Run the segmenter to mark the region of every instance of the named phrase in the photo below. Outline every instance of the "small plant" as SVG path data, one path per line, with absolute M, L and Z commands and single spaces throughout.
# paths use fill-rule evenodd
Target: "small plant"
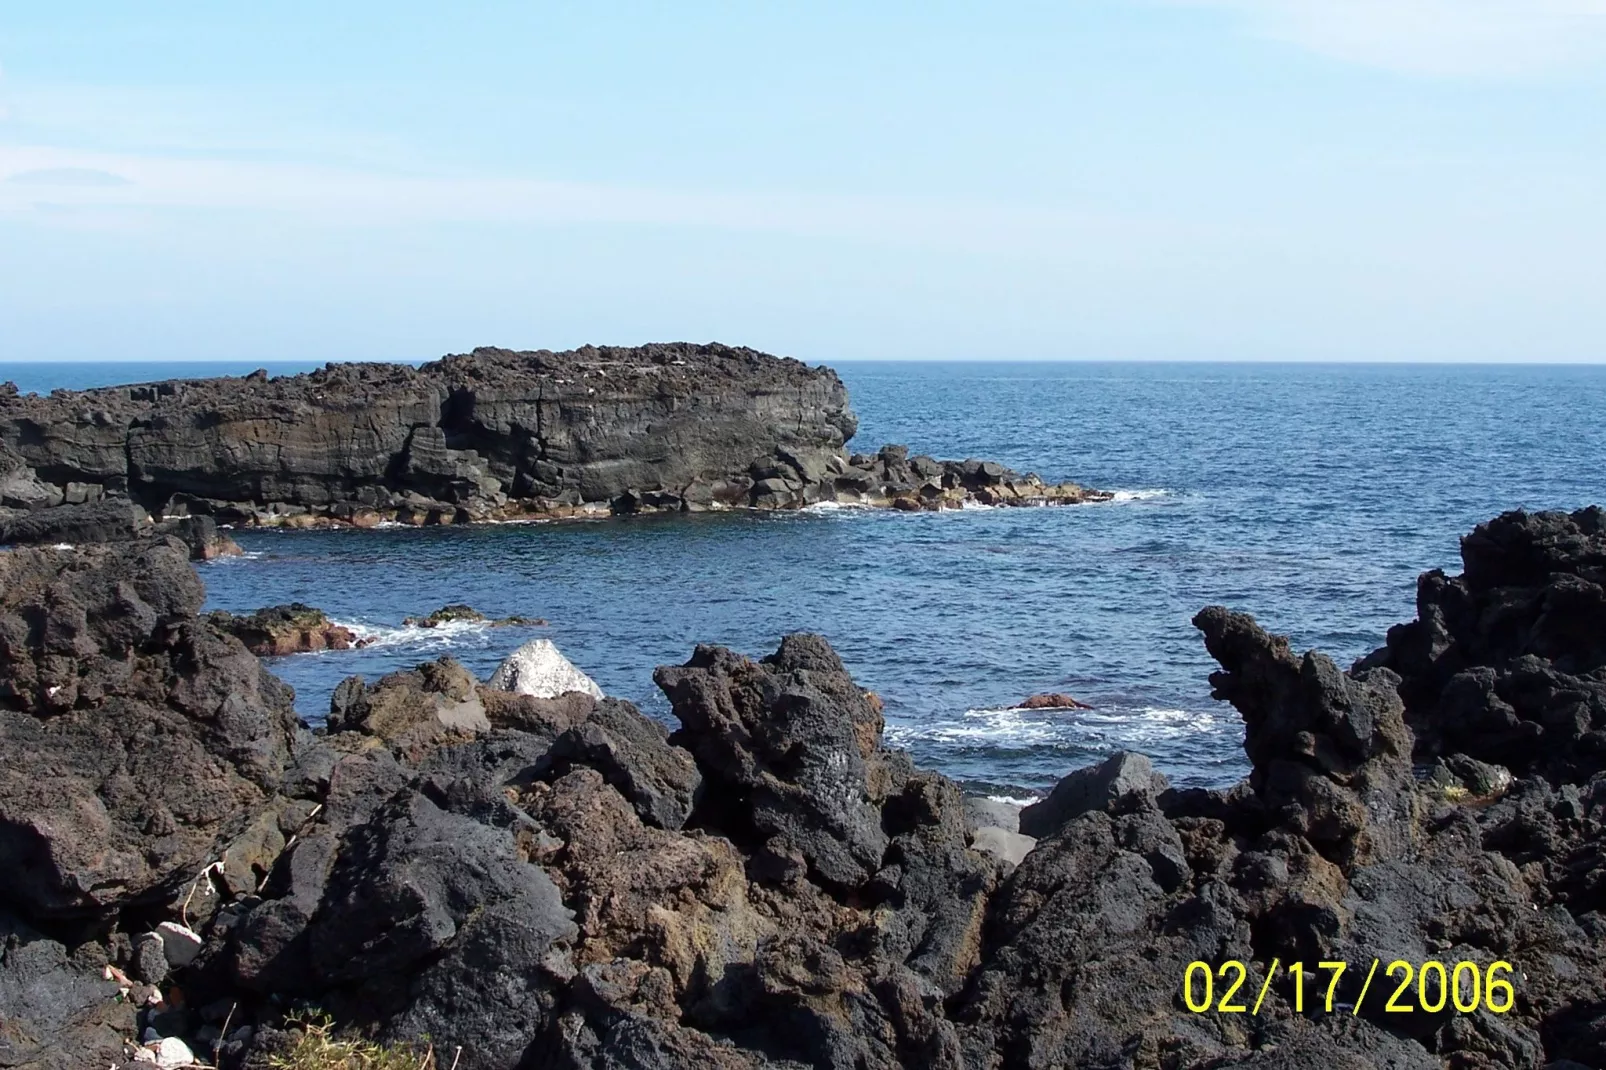
M 436 1061 L 433 1048 L 427 1045 L 421 1050 L 414 1044 L 383 1046 L 358 1038 L 336 1037 L 332 1020 L 326 1015 L 314 1013 L 290 1017 L 286 1025 L 300 1033 L 287 1052 L 270 1056 L 267 1064 L 274 1070 L 443 1070 Z

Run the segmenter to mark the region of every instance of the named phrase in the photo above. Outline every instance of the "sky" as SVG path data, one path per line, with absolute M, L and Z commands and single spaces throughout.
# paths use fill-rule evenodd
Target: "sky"
M 1606 359 L 1606 0 L 949 0 L 780 3 L 411 3 L 404 0 L 258 4 L 0 1 L 0 360 L 421 360 L 482 345 L 530 348 L 714 339 L 811 360 L 932 359 L 1599 361 Z

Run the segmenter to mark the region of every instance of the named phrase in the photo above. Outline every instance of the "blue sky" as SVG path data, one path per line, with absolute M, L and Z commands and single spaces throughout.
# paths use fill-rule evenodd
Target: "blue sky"
M 531 347 L 713 338 L 821 361 L 885 358 L 1601 361 L 1606 355 L 1606 0 L 1072 0 L 1068 2 L 719 4 L 114 3 L 0 4 L 0 359 L 422 359 L 483 344 Z

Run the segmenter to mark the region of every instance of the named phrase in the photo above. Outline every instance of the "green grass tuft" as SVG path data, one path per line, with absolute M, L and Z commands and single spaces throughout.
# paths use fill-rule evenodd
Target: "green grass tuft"
M 300 1033 L 288 1052 L 270 1056 L 267 1064 L 274 1070 L 441 1070 L 436 1061 L 432 1047 L 426 1046 L 422 1049 L 415 1045 L 382 1046 L 362 1039 L 336 1036 L 332 1020 L 324 1015 L 309 1015 L 291 1019 L 286 1026 Z

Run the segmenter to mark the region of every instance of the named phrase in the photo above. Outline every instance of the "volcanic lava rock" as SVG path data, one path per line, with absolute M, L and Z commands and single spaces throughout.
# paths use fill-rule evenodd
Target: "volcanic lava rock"
M 707 646 L 656 675 L 681 726 L 670 736 L 627 704 L 574 691 L 552 699 L 489 690 L 448 659 L 337 692 L 327 734 L 294 723 L 285 694 L 237 642 L 195 616 L 201 590 L 178 542 L 0 554 L 0 723 L 8 761 L 0 774 L 0 891 L 10 910 L 0 930 L 0 1057 L 10 1066 L 110 1065 L 147 1028 L 205 1054 L 229 1022 L 224 1064 L 266 1058 L 291 1006 L 318 1005 L 342 1028 L 390 1041 L 429 1040 L 464 1070 L 601 1066 L 1008 1070 L 1048 1067 L 1526 1067 L 1606 1065 L 1606 765 L 1592 748 L 1599 663 L 1600 516 L 1591 512 L 1502 516 L 1465 540 L 1466 575 L 1424 578 L 1428 614 L 1348 672 L 1221 607 L 1196 620 L 1220 666 L 1213 687 L 1244 716 L 1251 777 L 1227 791 L 1168 790 L 1135 754 L 1072 773 L 1023 819 L 1041 838 L 1008 831 L 1014 814 L 963 800 L 956 785 L 883 745 L 880 710 L 820 636 L 792 635 L 762 660 Z M 1516 1000 L 1508 1011 L 1389 1013 L 1366 968 L 1395 960 L 1510 965 Z M 1246 1005 L 1272 963 L 1347 961 L 1333 1013 L 1294 1009 L 1286 972 L 1273 979 L 1257 1014 L 1191 1013 L 1181 995 L 1190 964 L 1247 963 Z M 1527 744 L 1499 761 L 1461 719 L 1469 680 L 1489 681 Z M 486 723 L 469 732 L 436 732 L 442 705 L 480 702 Z M 159 934 L 188 932 L 176 957 Z M 166 975 L 159 989 L 127 977 Z
M 699 647 L 685 666 L 659 669 L 654 678 L 670 699 L 682 727 L 672 740 L 691 751 L 729 805 L 751 811 L 743 817 L 730 814 L 721 823 L 742 820 L 777 859 L 796 857 L 817 877 L 842 887 L 859 887 L 878 871 L 889 842 L 878 812 L 892 783 L 887 758 L 878 749 L 883 722 L 825 642 L 815 636 L 788 636 L 773 656 L 756 663 L 721 648 Z
M 515 615 L 493 620 L 467 604 L 450 604 L 423 616 L 411 616 L 403 620 L 404 626 L 435 628 L 452 623 L 487 623 L 494 627 L 517 626 L 543 626 L 546 622 L 540 619 Z
M 682 827 L 692 810 L 702 779 L 689 753 L 668 743 L 668 730 L 643 716 L 631 704 L 605 698 L 578 724 L 564 732 L 553 743 L 547 759 L 559 774 L 581 763 L 596 770 L 631 803 L 643 821 L 671 831 Z
M 21 545 L 98 543 L 126 541 L 155 534 L 151 518 L 143 508 L 127 499 L 112 498 L 77 504 L 67 504 L 16 514 L 0 520 L 0 544 Z
M 0 766 L 0 896 L 31 918 L 98 914 L 130 903 L 163 901 L 219 854 L 224 844 L 269 805 L 282 780 L 296 723 L 289 688 L 270 676 L 241 644 L 195 616 L 204 594 L 182 543 L 163 539 L 151 544 L 66 551 L 22 549 L 0 554 L 0 736 L 6 759 Z
M 58 490 L 52 489 L 41 482 L 23 457 L 4 442 L 0 442 L 0 508 L 24 510 L 59 505 L 64 502 L 64 495 Z
M 1055 692 L 1035 694 L 1022 701 L 1019 708 L 1028 710 L 1049 709 L 1093 709 L 1090 705 L 1082 702 L 1067 694 Z
M 321 524 L 453 524 L 467 521 L 732 508 L 795 508 L 829 500 L 930 510 L 967 504 L 1067 504 L 1110 497 L 1072 484 L 1052 486 L 985 461 L 936 461 L 897 447 L 849 458 L 844 447 L 858 426 L 841 381 L 832 370 L 725 345 L 658 344 L 632 348 L 590 346 L 564 353 L 483 348 L 424 365 L 334 364 L 305 375 L 182 380 L 35 396 L 0 390 L 0 505 L 27 509 L 121 497 L 165 518 L 204 515 L 225 523 L 300 527 Z
M 745 472 L 752 459 L 781 447 L 812 450 L 840 448 L 856 427 L 836 373 L 741 348 L 678 344 L 517 353 L 488 347 L 425 365 L 335 364 L 307 375 L 176 381 L 37 396 L 0 395 L 0 438 L 50 486 L 78 483 L 120 489 L 154 512 L 205 512 L 227 521 L 285 522 L 313 514 L 357 522 L 365 514 L 421 522 L 446 522 L 495 513 L 514 500 L 551 512 L 595 502 L 604 507 L 632 491 L 656 491 L 695 498 L 694 486 L 708 488 L 709 500 L 745 501 Z
M 1289 822 L 1331 860 L 1346 868 L 1356 863 L 1398 857 L 1406 853 L 1416 832 L 1411 762 L 1413 739 L 1404 722 L 1404 706 L 1397 691 L 1400 677 L 1385 669 L 1367 669 L 1353 675 L 1340 672 L 1328 657 L 1314 651 L 1295 658 L 1284 638 L 1267 634 L 1250 616 L 1211 606 L 1194 617 L 1209 650 L 1225 670 L 1211 675 L 1215 697 L 1231 701 L 1243 716 L 1246 728 L 1245 748 L 1254 767 L 1249 782 L 1267 808 Z
M 1427 756 L 1461 754 L 1517 773 L 1582 782 L 1606 766 L 1606 636 L 1599 623 L 1606 615 L 1606 510 L 1594 507 L 1573 513 L 1508 513 L 1480 527 L 1461 541 L 1466 572 L 1453 579 L 1436 570 L 1422 576 L 1417 587 L 1418 620 L 1389 629 L 1387 646 L 1362 661 L 1364 666 L 1385 667 L 1401 675 L 1408 718 Z
M 487 620 L 484 614 L 465 604 L 451 604 L 420 617 L 406 617 L 402 623 L 407 626 L 434 628 L 446 623 L 461 622 L 482 622 Z
M 136 1027 L 135 1007 L 119 997 L 119 986 L 91 964 L 73 955 L 68 948 L 36 931 L 13 916 L 0 914 L 0 1049 L 0 1066 L 30 1070 L 74 1070 L 86 1066 L 111 1066 L 122 1062 L 126 1040 Z
M 356 636 L 350 629 L 332 622 L 322 610 L 302 603 L 292 603 L 257 610 L 248 615 L 237 617 L 226 611 L 214 611 L 208 615 L 208 621 L 219 630 L 235 636 L 253 653 L 263 657 L 329 650 L 348 650 L 356 643 Z
M 1044 800 L 1024 807 L 1019 813 L 1018 830 L 1025 835 L 1039 838 L 1054 834 L 1068 822 L 1084 813 L 1115 807 L 1135 808 L 1146 804 L 1152 807 L 1154 800 L 1170 786 L 1163 776 L 1153 771 L 1148 759 L 1142 755 L 1122 751 L 1098 766 L 1075 771 L 1063 778 Z
M 468 739 L 491 729 L 475 678 L 455 659 L 445 656 L 411 670 L 387 675 L 370 688 L 360 676 L 349 677 L 336 687 L 326 723 L 329 732 L 360 732 L 376 738 L 397 751 L 416 755 L 446 739 Z

